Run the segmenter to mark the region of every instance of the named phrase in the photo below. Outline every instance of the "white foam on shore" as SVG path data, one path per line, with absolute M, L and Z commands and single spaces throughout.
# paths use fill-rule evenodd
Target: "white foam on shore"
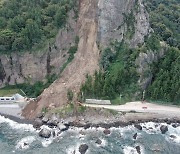
M 179 144 L 180 144 L 180 126 L 176 128 L 175 128 L 170 125 L 168 125 L 168 130 L 165 135 L 166 135 L 166 140 L 172 142 Z M 173 138 L 169 136 L 173 135 L 177 138 Z
M 17 143 L 16 148 L 17 149 L 28 149 L 31 143 L 32 143 L 36 140 L 34 136 L 28 136 L 24 138 L 23 138 Z
M 47 139 L 42 139 L 41 142 L 43 147 L 48 147 L 53 141 L 54 140 L 53 137 L 51 137 Z
M 161 133 L 160 129 L 160 125 L 161 124 L 152 122 L 149 122 L 145 123 L 141 123 L 140 125 L 142 126 L 142 130 L 149 134 L 154 134 Z M 164 126 L 164 123 L 163 124 Z
M 138 154 L 135 148 L 134 147 L 126 146 L 125 146 L 123 150 L 124 154 Z
M 30 124 L 20 124 L 16 122 L 4 117 L 5 116 L 0 116 L 0 123 L 6 123 L 13 129 L 15 129 L 19 130 L 20 129 L 26 131 L 34 132 L 36 130 L 32 127 L 34 126 Z
M 124 154 L 138 154 L 137 149 L 136 151 L 136 146 L 140 146 L 140 150 L 141 154 L 144 154 L 144 148 L 143 147 L 139 145 L 135 145 L 135 147 L 128 146 L 124 146 L 123 149 Z
M 79 149 L 80 144 L 75 145 L 77 146 L 72 146 L 66 150 L 66 153 L 69 154 L 75 154 L 73 153 L 77 154 L 80 154 Z

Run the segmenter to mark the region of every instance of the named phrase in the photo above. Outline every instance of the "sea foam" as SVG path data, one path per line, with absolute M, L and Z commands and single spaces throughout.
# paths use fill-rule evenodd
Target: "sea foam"
M 34 132 L 36 130 L 32 127 L 34 126 L 30 124 L 20 124 L 16 122 L 4 117 L 5 116 L 0 116 L 0 123 L 7 123 L 12 129 L 16 129 L 20 130 L 18 129 L 26 131 Z

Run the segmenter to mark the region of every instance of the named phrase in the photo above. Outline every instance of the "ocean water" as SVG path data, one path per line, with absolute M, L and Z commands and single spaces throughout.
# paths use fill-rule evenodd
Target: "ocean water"
M 0 154 L 70 154 L 79 153 L 78 149 L 81 144 L 87 144 L 89 148 L 88 149 L 87 154 L 137 154 L 135 147 L 140 146 L 142 154 L 180 154 L 180 127 L 174 128 L 170 125 L 168 125 L 169 131 L 165 134 L 161 134 L 159 128 L 161 124 L 151 122 L 140 124 L 144 127 L 142 131 L 138 130 L 133 126 L 129 126 L 122 128 L 110 128 L 111 134 L 107 136 L 103 133 L 104 128 L 91 128 L 86 130 L 79 128 L 71 128 L 67 131 L 57 135 L 57 129 L 53 129 L 56 133 L 56 137 L 52 137 L 48 139 L 44 139 L 38 136 L 38 131 L 33 128 L 32 125 L 22 124 L 17 123 L 5 118 L 0 115 Z M 101 139 L 102 143 L 101 145 L 96 144 L 97 139 Z M 135 140 L 133 139 L 133 135 L 137 132 L 137 139 Z M 176 136 L 176 138 L 169 137 L 172 135 Z M 47 127 L 46 125 L 42 127 Z

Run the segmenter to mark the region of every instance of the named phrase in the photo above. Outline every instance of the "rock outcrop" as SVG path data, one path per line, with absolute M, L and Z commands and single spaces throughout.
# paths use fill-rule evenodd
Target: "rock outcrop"
M 5 55 L 7 54 L 1 54 L 0 57 L 0 87 L 2 87 L 8 84 L 10 85 L 19 84 L 23 83 L 27 81 L 33 83 L 37 81 L 41 81 L 45 80 L 47 75 L 59 74 L 63 65 L 67 60 L 69 56 L 68 55 L 68 50 L 74 42 L 75 38 L 77 34 L 76 27 L 76 23 L 74 19 L 71 19 L 74 17 L 74 13 L 72 11 L 69 15 L 69 19 L 65 28 L 60 30 L 58 34 L 57 35 L 55 43 L 47 45 L 43 50 L 30 53 L 31 52 L 16 52 L 11 54 Z M 73 32 L 72 30 L 68 29 L 73 29 Z

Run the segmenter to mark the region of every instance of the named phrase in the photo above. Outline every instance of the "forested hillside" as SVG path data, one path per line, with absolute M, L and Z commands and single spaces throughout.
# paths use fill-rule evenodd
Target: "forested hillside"
M 111 99 L 113 103 L 122 103 L 127 101 L 136 100 L 142 99 L 143 95 L 143 91 L 145 90 L 145 99 L 156 101 L 158 100 L 164 102 L 173 102 L 173 104 L 180 104 L 180 37 L 180 10 L 180 5 L 178 0 L 145 0 L 144 3 L 148 12 L 150 16 L 150 23 L 152 31 L 146 38 L 145 43 L 140 45 L 135 49 L 131 49 L 124 43 L 117 43 L 111 44 L 111 46 L 103 51 L 103 52 L 100 64 L 102 69 L 99 73 L 95 72 L 95 80 L 91 76 L 87 76 L 86 84 L 82 85 L 81 92 L 84 95 L 80 97 L 91 98 Z M 140 75 L 137 70 L 137 66 L 136 62 L 140 54 L 145 53 L 147 56 L 150 51 L 158 59 L 148 63 L 149 67 L 150 69 L 143 73 L 144 77 L 153 76 L 144 90 L 139 84 Z M 161 55 L 160 57 L 157 55 Z
M 49 43 L 48 41 L 52 41 L 53 38 L 57 35 L 58 29 L 64 26 L 68 17 L 68 13 L 75 5 L 76 0 L 10 0 L 4 1 L 1 0 L 0 11 L 0 52 L 5 52 L 5 53 L 17 51 L 22 51 L 27 50 L 29 51 L 33 48 L 41 48 L 45 45 Z

